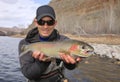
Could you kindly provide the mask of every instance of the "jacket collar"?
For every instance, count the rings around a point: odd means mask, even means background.
[[[39,33],[37,28],[38,27],[34,28],[28,32],[27,36],[26,36],[25,40],[30,43],[39,42],[40,41],[39,37]],[[54,41],[59,39],[60,37],[59,33],[55,28],[49,37],[48,41]]]

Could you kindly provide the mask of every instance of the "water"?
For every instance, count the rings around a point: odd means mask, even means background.
[[[20,70],[19,60],[18,55],[18,44],[21,39],[22,38],[17,38],[5,37],[1,37],[0,35],[0,82],[25,82],[25,79]]]
[[[105,57],[101,57],[98,55],[95,56],[92,56],[86,59],[79,63],[76,69],[71,71],[67,70],[65,72],[66,76],[72,81],[70,82],[120,82],[120,64],[116,64],[112,62],[120,62],[120,61],[115,60],[117,59],[112,59],[106,56]]]

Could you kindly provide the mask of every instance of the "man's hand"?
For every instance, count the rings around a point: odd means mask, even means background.
[[[61,59],[67,63],[72,64],[74,64],[81,61],[81,59],[82,58],[78,57],[76,59],[70,55],[62,53],[58,54],[60,55]]]
[[[41,61],[47,62],[51,61],[51,58],[47,57],[44,53],[38,51],[34,51],[32,55],[32,57],[36,58],[34,59],[39,59]]]

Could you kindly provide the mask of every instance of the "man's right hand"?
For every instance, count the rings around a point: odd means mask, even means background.
[[[32,57],[36,58],[34,59],[39,59],[41,61],[47,62],[51,61],[51,58],[47,57],[44,53],[38,51],[34,51],[32,55]]]

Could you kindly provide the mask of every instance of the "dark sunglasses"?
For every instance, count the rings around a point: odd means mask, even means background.
[[[55,24],[55,20],[50,20],[46,21],[44,20],[40,20],[38,21],[37,21],[39,25],[43,26],[43,24],[44,26],[46,22],[48,26],[51,26]]]

